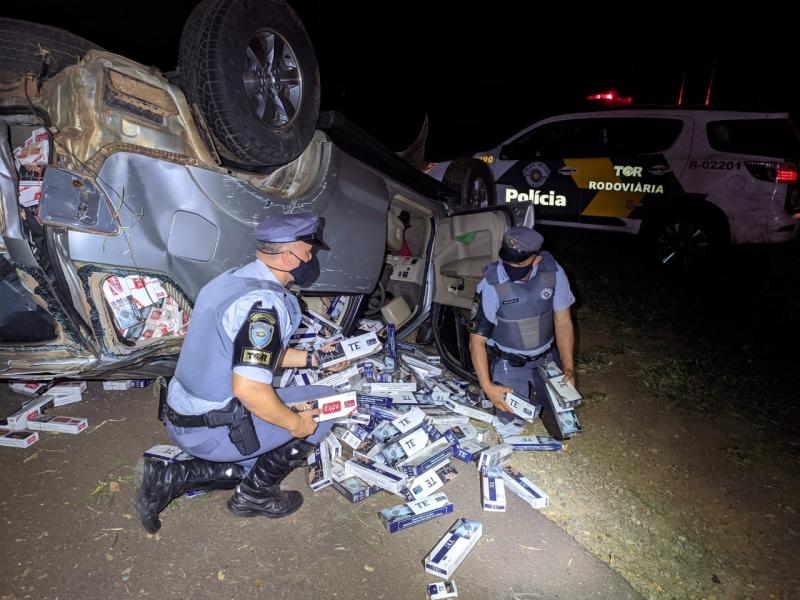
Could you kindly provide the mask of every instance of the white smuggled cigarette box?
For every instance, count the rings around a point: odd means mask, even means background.
[[[318,332],[323,338],[329,338],[341,332],[340,327],[330,320],[318,313],[310,309],[305,310],[301,320],[304,325]]]
[[[349,384],[351,379],[359,375],[360,375],[357,365],[351,365],[351,366],[339,372],[330,375],[324,378],[317,380],[316,385],[320,385],[333,387],[337,387],[343,384]]]
[[[413,351],[415,356],[433,365],[437,365],[441,364],[441,359],[440,355],[430,353],[416,346]]]
[[[372,495],[382,490],[377,486],[370,486],[365,482],[356,477],[351,477],[338,481],[334,480],[331,486],[340,493],[352,503],[360,502]]]
[[[426,374],[425,377],[440,377],[443,373],[443,369],[428,362],[414,357],[407,354],[401,354],[401,361],[408,365]]]
[[[445,535],[425,558],[424,565],[426,571],[443,578],[449,578],[476,544],[482,535],[482,523],[462,518],[454,523]]]
[[[552,437],[546,436],[508,436],[503,439],[503,443],[511,445],[516,451],[558,451],[563,449],[563,443]]]
[[[480,454],[477,467],[480,470],[485,467],[500,464],[512,455],[513,451],[513,447],[507,444],[500,444],[489,448]]]
[[[483,410],[466,406],[451,399],[449,399],[444,402],[445,407],[452,411],[469,417],[478,420],[489,423],[493,421],[493,415]]]
[[[329,432],[323,439],[322,442],[325,443],[328,447],[329,456],[333,459],[341,458],[342,452],[342,447],[341,443],[338,439],[333,433]]]
[[[372,437],[367,437],[365,441],[358,447],[353,450],[353,457],[361,457],[367,460],[375,461],[384,447],[385,446]]]
[[[426,413],[428,422],[440,429],[448,429],[455,426],[461,426],[469,424],[469,417],[464,415],[457,414],[443,408],[434,406],[425,406],[419,408]]]
[[[444,600],[458,597],[458,593],[456,584],[454,580],[449,580],[442,582],[434,583],[427,585],[427,600]]]
[[[46,386],[46,383],[36,382],[30,382],[10,381],[9,386],[13,391],[24,395],[33,396],[37,395],[40,389]]]
[[[570,382],[566,381],[562,381],[564,375],[560,375],[555,377],[550,378],[547,383],[548,389],[552,389],[556,396],[557,403],[566,409],[574,408],[580,404],[582,398],[580,394]]]
[[[38,432],[33,431],[18,430],[18,431],[5,428],[0,428],[0,446],[27,448],[37,442],[39,438]]]
[[[403,473],[386,465],[382,465],[364,458],[353,456],[355,457],[345,463],[346,473],[348,477],[352,476],[357,477],[362,480],[371,485],[376,485],[395,494],[399,494],[406,484],[407,478]]]
[[[191,456],[183,452],[183,450],[176,445],[158,444],[143,452],[143,457],[158,459],[168,462],[173,462],[181,460],[185,458],[191,458]]]
[[[6,418],[6,424],[2,426],[15,431],[21,431],[27,428],[28,419],[33,418],[42,414],[46,408],[52,406],[53,399],[45,395],[38,398],[34,398],[26,402],[21,409]]]
[[[533,405],[528,399],[509,391],[505,396],[505,402],[512,410],[516,415],[529,422],[533,422],[539,415],[541,408],[540,406]]]
[[[453,446],[453,456],[458,459],[466,463],[474,461],[481,453],[485,451],[488,447],[485,443],[478,442],[475,440],[465,440],[456,445]]]
[[[410,477],[417,476],[427,471],[444,460],[447,460],[453,453],[453,448],[449,441],[445,438],[440,438],[416,454],[399,463],[396,467]]]
[[[331,484],[332,482],[330,473],[331,467],[326,444],[318,444],[313,454],[308,457],[308,477],[310,486],[313,491],[318,491]]]
[[[379,395],[396,393],[401,392],[417,392],[417,386],[416,382],[379,382],[375,383],[364,383],[364,391],[370,394]]]
[[[453,445],[458,445],[464,441],[473,440],[477,438],[477,429],[471,425],[467,424],[462,426],[456,426],[449,429],[444,434]]]
[[[439,494],[419,501],[414,501],[394,506],[381,510],[379,514],[384,525],[389,533],[395,533],[414,526],[443,516],[452,512],[454,507],[445,494]]]
[[[379,352],[382,348],[380,341],[375,333],[367,333],[360,336],[350,338],[346,338],[334,344],[332,350],[328,352],[320,350],[317,354],[318,362],[320,368],[327,368],[338,364],[345,361],[354,361],[362,357]]]
[[[413,392],[396,392],[390,394],[392,401],[392,405],[400,405],[407,404],[414,405],[419,404],[419,401]]]
[[[103,390],[110,391],[123,391],[132,388],[130,380],[110,380],[108,381],[103,381],[102,384]]]
[[[482,472],[482,491],[483,499],[482,506],[484,511],[497,512],[506,512],[505,484],[502,475],[502,466],[496,465],[484,468]]]
[[[28,419],[27,428],[34,431],[53,431],[72,434],[77,434],[87,428],[88,422],[86,418],[64,416],[48,415],[40,415]]]
[[[501,467],[502,469],[502,477],[508,489],[533,508],[537,509],[546,508],[549,504],[549,496],[535,485],[512,465],[505,465]]]
[[[440,405],[445,404],[446,401],[450,400],[451,396],[451,391],[447,386],[442,383],[437,383],[432,389],[431,393],[431,397],[434,404]]]
[[[369,432],[358,424],[347,428],[337,430],[337,432],[340,436],[342,442],[354,450],[360,447],[361,445],[367,437]]]
[[[317,398],[315,401],[321,413],[314,419],[320,422],[346,417],[353,413],[357,408],[357,393],[352,391],[325,397]]]
[[[429,441],[428,434],[424,429],[420,427],[403,435],[388,445],[384,447],[381,453],[386,463],[393,467],[424,450]]]
[[[421,500],[428,497],[436,492],[448,482],[452,480],[458,476],[458,472],[450,463],[447,457],[444,460],[408,482],[406,489],[401,493],[409,500]]]

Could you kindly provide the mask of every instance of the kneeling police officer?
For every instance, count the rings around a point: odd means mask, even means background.
[[[547,386],[537,367],[552,360],[562,367],[566,380],[575,384],[573,358],[574,330],[569,308],[575,301],[565,272],[549,252],[540,251],[543,241],[542,235],[527,226],[519,225],[506,230],[499,254],[500,260],[487,265],[477,288],[469,327],[471,358],[482,390],[496,408],[495,427],[502,436],[520,434],[525,423],[513,414],[503,398],[510,391],[529,398],[529,385],[535,390],[534,404],[542,405]],[[490,369],[489,353],[496,360]]]
[[[228,503],[229,511],[238,516],[284,517],[300,508],[303,498],[298,491],[282,491],[278,484],[292,469],[304,465],[307,456],[330,429],[331,421],[318,425],[314,418],[318,410],[293,411],[287,406],[335,393],[331,387],[303,386],[276,390],[273,383],[278,368],[317,367],[314,353],[288,348],[289,339],[301,323],[301,311],[297,299],[285,287],[293,281],[300,286],[311,283],[319,272],[314,253],[321,244],[318,217],[307,212],[268,217],[256,227],[257,259],[241,268],[229,270],[209,282],[200,290],[174,376],[168,389],[165,411],[168,437],[194,459],[170,463],[143,457],[138,467],[139,485],[134,503],[145,530],[154,534],[160,527],[159,513],[176,497],[191,489],[236,489]]]

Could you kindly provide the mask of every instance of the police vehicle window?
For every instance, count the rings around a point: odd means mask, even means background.
[[[547,124],[530,131],[502,148],[501,153],[501,159],[514,160],[544,157],[586,158],[608,156],[608,140],[609,136],[605,121],[600,119],[576,119]]]
[[[670,148],[675,142],[682,131],[683,125],[682,121],[675,119],[651,118],[620,118],[607,120],[606,125],[609,135],[609,155],[634,155],[661,152]]]
[[[707,123],[707,131],[710,145],[716,151],[786,158],[795,158],[800,157],[800,142],[794,129],[789,121],[784,119],[750,119],[742,120],[715,121]]]

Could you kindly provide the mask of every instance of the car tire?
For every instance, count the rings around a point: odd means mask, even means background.
[[[666,269],[681,272],[689,271],[705,266],[721,252],[731,242],[724,226],[709,216],[681,214],[662,215],[643,225],[642,232],[650,256]]]
[[[242,169],[263,172],[290,162],[306,148],[314,133],[319,112],[320,84],[317,62],[311,42],[299,18],[292,9],[281,0],[204,0],[193,10],[184,28],[180,43],[179,62],[180,83],[189,102],[200,110],[214,139],[217,151],[225,164]],[[280,60],[274,60],[276,45],[282,51]]]
[[[45,79],[52,77],[65,67],[77,63],[89,50],[101,50],[101,48],[91,42],[60,28],[9,18],[0,18],[0,72],[17,75],[28,72]]]
[[[443,177],[443,182],[454,189],[459,193],[460,203],[458,209],[467,210],[496,205],[496,190],[494,178],[491,170],[485,162],[474,158],[454,160],[447,168]]]

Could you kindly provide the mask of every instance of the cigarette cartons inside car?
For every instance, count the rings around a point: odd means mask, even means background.
[[[379,514],[384,525],[391,534],[448,514],[452,512],[454,505],[450,502],[445,494],[441,493],[425,499],[401,504],[381,510]]]
[[[476,544],[482,535],[482,523],[462,518],[454,523],[445,535],[425,558],[424,565],[426,571],[443,578],[449,578]]]
[[[376,334],[374,333],[367,333],[363,335],[351,338],[347,338],[335,343],[330,351],[325,351],[321,350],[317,352],[317,359],[318,365],[322,368],[327,368],[349,360],[353,361],[361,357],[367,356],[381,350],[382,346]]]

